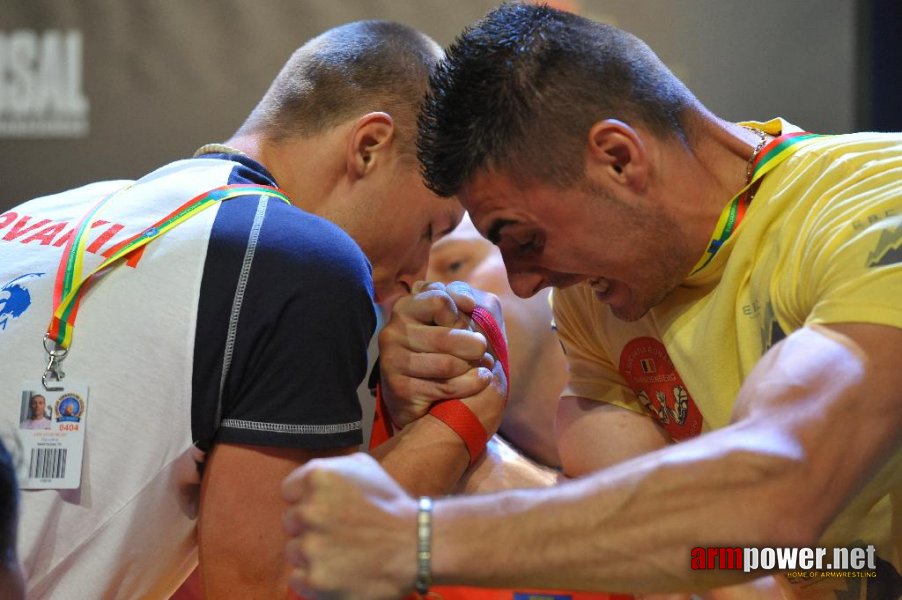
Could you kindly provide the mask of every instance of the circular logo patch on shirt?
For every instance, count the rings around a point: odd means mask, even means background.
[[[625,345],[620,358],[619,371],[650,414],[668,433],[675,440],[689,439],[701,433],[702,419],[697,407],[662,343],[658,340],[650,337],[640,337],[632,340]]]

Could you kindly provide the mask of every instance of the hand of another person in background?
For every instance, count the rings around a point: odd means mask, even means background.
[[[291,566],[290,585],[295,592],[306,598],[328,599],[396,600],[412,590],[416,574],[417,503],[368,455],[356,454],[336,459],[311,461],[288,475],[282,486],[283,497],[290,505],[283,518],[284,529],[292,537],[286,547],[286,558]]]
[[[495,296],[473,289],[460,281],[449,284],[417,282],[411,295],[394,303],[390,320],[379,335],[382,394],[394,422],[401,427],[426,414],[434,401],[474,396],[484,390],[496,377],[494,373],[495,362],[483,334],[473,330],[469,316],[477,305],[487,309],[503,328],[500,304]]]

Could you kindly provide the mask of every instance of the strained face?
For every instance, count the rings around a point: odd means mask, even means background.
[[[685,277],[686,264],[693,264],[694,260],[678,224],[670,222],[644,204],[630,203],[609,195],[603,190],[582,185],[563,189],[548,185],[532,183],[528,186],[517,186],[512,179],[502,174],[489,172],[479,174],[463,188],[459,197],[480,233],[498,247],[503,257],[511,290],[521,297],[528,297],[549,286],[562,288],[588,281],[600,302],[606,303],[618,318],[629,321],[638,319],[667,296]]]

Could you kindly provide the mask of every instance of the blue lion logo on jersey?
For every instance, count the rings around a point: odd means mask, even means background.
[[[17,282],[34,277],[41,277],[45,273],[29,273],[14,279],[3,286],[0,290],[0,330],[5,330],[9,321],[20,316],[28,309],[32,302],[31,295],[27,289]]]

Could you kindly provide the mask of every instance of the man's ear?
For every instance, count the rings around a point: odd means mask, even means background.
[[[642,192],[647,185],[649,174],[649,158],[646,145],[638,131],[624,122],[614,119],[607,119],[596,123],[590,128],[587,143],[588,161],[592,172],[597,176],[606,177],[610,183],[625,185],[635,192]]]
[[[346,158],[348,173],[354,179],[362,178],[369,173],[392,145],[395,135],[395,125],[391,116],[383,112],[373,112],[360,117],[353,126],[347,147]]]

